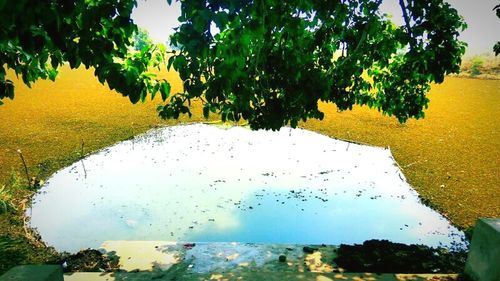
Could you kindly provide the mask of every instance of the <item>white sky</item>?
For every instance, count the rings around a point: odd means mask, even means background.
[[[449,3],[458,10],[459,14],[463,16],[468,25],[468,29],[462,33],[461,38],[469,44],[466,56],[487,52],[492,54],[492,48],[496,41],[500,41],[500,21],[492,10],[494,6],[500,3],[498,0],[448,0]],[[144,28],[149,32],[152,39],[158,42],[164,42],[168,40],[169,35],[174,32],[173,28],[177,27],[179,23],[177,19],[180,15],[180,3],[174,0],[172,6],[168,5],[166,0],[138,0],[138,6],[133,12],[132,16],[135,23]],[[398,24],[402,24],[401,12],[398,4],[398,0],[384,0],[382,4],[382,10],[390,14],[394,15],[393,20]]]
[[[138,6],[133,10],[132,17],[135,23],[148,31],[151,38],[155,41],[165,43],[168,39],[170,34],[174,32],[173,28],[177,27],[179,23],[177,19],[180,15],[180,3],[175,0],[172,1],[172,6],[168,5],[166,0],[137,0]]]

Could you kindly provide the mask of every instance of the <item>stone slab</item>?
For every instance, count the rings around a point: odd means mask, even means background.
[[[340,281],[344,280],[361,281],[422,281],[426,280],[439,281],[448,281],[457,280],[458,274],[383,274],[361,273],[322,273],[304,272],[300,273],[284,272],[250,271],[249,272],[231,273],[233,272],[223,273],[201,274],[183,272],[175,274],[171,272],[118,272],[114,274],[92,273],[74,273],[70,275],[65,275],[64,281],[127,281],[171,280],[186,281],[198,280],[202,281],[211,280],[223,280],[228,281],[232,280],[237,281],[243,280],[250,281],[281,281],[285,280],[290,281]]]
[[[76,273],[72,273],[64,274],[64,281],[115,281],[114,273],[89,272],[74,272]]]
[[[473,280],[478,281],[499,281],[500,279],[500,218],[495,218],[487,219],[483,218],[478,220],[475,227],[471,244],[465,269],[465,273]]]
[[[21,265],[13,268],[0,277],[0,281],[63,281],[63,268],[59,265]]]
[[[150,271],[154,269],[167,270],[174,264],[178,263],[178,253],[174,251],[167,252],[162,250],[163,247],[176,244],[175,242],[161,241],[106,241],[100,246],[108,253],[113,252],[113,254],[120,257],[119,264],[121,269],[127,271]]]

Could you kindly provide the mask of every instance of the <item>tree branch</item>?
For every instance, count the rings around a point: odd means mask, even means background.
[[[376,4],[376,8],[373,10],[369,20],[368,21],[364,29],[363,30],[362,36],[355,49],[354,52],[355,53],[359,50],[362,44],[364,44],[365,41],[367,37],[367,29],[373,19],[373,18],[378,10],[382,1],[383,0],[379,0],[374,4]],[[403,0],[399,0],[401,1]]]
[[[413,36],[410,25],[410,21],[408,15],[406,7],[404,0],[399,0],[399,4],[401,8],[403,15],[404,20],[407,31],[411,39],[410,42],[410,48],[413,49],[415,39]]]
[[[382,1],[383,0],[377,0],[376,3],[377,7],[373,10],[369,20],[368,21],[363,30],[363,32],[359,41],[355,49],[354,48],[354,53],[356,53],[361,49],[359,48],[363,45],[367,38],[367,31],[368,27],[373,19],[373,18],[378,10]],[[401,1],[403,0],[399,0]]]

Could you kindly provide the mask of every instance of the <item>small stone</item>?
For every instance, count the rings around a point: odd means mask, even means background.
[[[279,262],[286,262],[286,256],[284,255],[280,255],[279,258]]]

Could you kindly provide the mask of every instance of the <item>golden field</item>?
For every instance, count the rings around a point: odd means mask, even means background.
[[[339,113],[333,105],[322,105],[323,110],[327,112],[324,121],[308,121],[303,127],[331,136],[385,147],[389,146],[395,159],[401,167],[407,179],[425,201],[450,219],[456,225],[463,228],[471,227],[478,217],[500,217],[500,80],[485,80],[447,77],[443,84],[433,86],[429,94],[430,104],[424,119],[418,120],[410,120],[402,125],[394,118],[383,116],[375,110],[361,108]]]
[[[311,120],[299,126],[331,136],[384,147],[388,146],[410,182],[427,202],[447,216],[457,225],[464,228],[471,226],[477,217],[500,217],[500,80],[485,80],[448,77],[443,84],[433,86],[429,95],[431,102],[424,120],[411,120],[405,124],[399,124],[395,118],[383,116],[378,111],[359,108],[346,112],[337,112],[334,105],[324,104],[320,105],[326,114],[324,121]],[[90,70],[62,68],[56,82],[39,81],[29,89],[20,82],[16,83],[16,96],[13,101],[7,100],[0,108],[0,188],[14,173],[23,180],[25,176],[17,149],[21,150],[28,164],[30,176],[46,179],[53,172],[79,159],[82,147],[86,154],[143,132],[153,127],[181,122],[204,121],[199,104],[194,104],[193,119],[183,118],[179,121],[162,121],[156,114],[156,106],[162,101],[158,99],[133,106],[128,99],[100,84]],[[181,83],[175,73],[167,73],[174,93],[181,90]],[[6,220],[0,220],[0,224],[5,226]],[[4,229],[0,235],[10,232]]]

